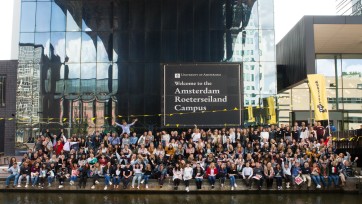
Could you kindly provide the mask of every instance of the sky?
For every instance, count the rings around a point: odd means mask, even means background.
[[[291,28],[301,19],[303,15],[335,15],[335,0],[274,0],[275,4],[275,42],[278,43]],[[21,1],[19,0],[0,0],[0,27],[2,31],[0,34],[0,60],[17,59],[16,52],[12,51],[12,47],[16,49],[17,47],[17,35],[12,35],[13,27],[18,25],[13,23],[13,13],[14,1]],[[261,1],[266,1],[264,0],[258,0]]]

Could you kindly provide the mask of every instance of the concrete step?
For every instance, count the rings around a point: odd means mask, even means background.
[[[44,191],[49,192],[55,192],[59,191],[63,192],[105,192],[104,188],[105,186],[103,179],[100,179],[98,185],[95,185],[95,189],[90,189],[93,184],[93,179],[88,179],[87,184],[85,188],[79,188],[76,181],[74,185],[70,185],[69,181],[64,182],[64,188],[58,189],[59,183],[58,181],[53,182],[52,186],[48,187],[47,181],[44,188],[42,189],[37,186],[25,188],[25,181],[22,182],[22,187],[18,188],[12,186],[13,181],[12,179],[10,187],[5,188],[5,183],[4,179],[1,179],[0,184],[0,190],[9,192],[14,191],[22,191],[29,192],[27,191],[38,192]],[[149,192],[180,193],[180,192],[185,193],[185,187],[184,182],[180,183],[178,190],[174,190],[172,181],[170,179],[166,179],[162,188],[159,187],[158,181],[154,179],[150,179],[148,184],[149,188],[147,190],[144,184],[140,184],[140,189],[135,188],[131,188],[131,183],[129,184],[127,189],[123,189],[123,183],[121,182],[118,189],[116,189],[112,186],[108,186],[107,192],[141,192],[145,191]],[[305,183],[302,188],[296,187],[297,188],[291,187],[290,189],[286,189],[284,184],[283,190],[277,190],[275,181],[272,189],[266,189],[264,182],[261,192],[266,192],[274,193],[291,192],[303,192],[301,191],[310,192],[349,192],[354,193],[358,192],[358,182],[362,182],[356,178],[349,178],[348,181],[344,187],[340,188],[331,187],[327,189],[315,189],[314,185],[309,189],[307,189]],[[197,190],[194,180],[190,180],[190,192],[211,192],[216,193],[251,192],[259,192],[255,186],[251,187],[253,188],[249,190],[241,180],[237,180],[236,182],[238,186],[232,192],[229,185],[229,181],[225,182],[225,186],[223,188],[218,181],[213,190],[206,179],[203,181],[202,190]]]

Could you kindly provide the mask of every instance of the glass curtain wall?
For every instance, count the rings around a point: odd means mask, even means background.
[[[49,127],[54,129],[63,127],[76,133],[85,133],[109,127],[115,121],[132,120],[136,115],[143,127],[150,129],[160,124],[160,70],[160,63],[235,62],[244,62],[244,106],[262,107],[263,103],[262,99],[276,94],[276,80],[274,30],[274,7],[273,0],[243,1],[233,0],[63,0],[21,0],[21,27],[20,31],[17,104],[17,127],[23,135],[34,134]]]
[[[342,112],[343,114],[342,128],[345,130],[358,129],[362,121],[362,54],[316,54],[316,73],[325,75],[326,79],[327,97],[329,110],[332,111]],[[280,122],[289,123],[290,121],[284,116],[293,111],[310,111],[310,97],[307,83],[304,83],[278,95],[279,109],[280,116],[279,117]],[[288,103],[292,104],[289,107],[285,108]]]

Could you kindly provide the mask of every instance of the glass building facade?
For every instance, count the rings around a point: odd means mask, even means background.
[[[362,54],[316,54],[316,58],[315,62],[316,68],[316,73],[325,75],[327,92],[328,108],[331,114],[330,118],[338,128],[340,130],[359,129],[362,122]],[[290,112],[306,111],[310,111],[310,94],[308,84],[305,82],[279,94],[278,93],[279,111],[279,119],[281,123],[290,123]],[[307,118],[313,118],[307,113]]]
[[[362,15],[362,0],[336,0],[336,11],[338,15]]]
[[[137,117],[146,128],[151,128],[160,124],[161,96],[160,63],[230,62],[243,62],[244,89],[244,105],[262,106],[262,99],[276,94],[276,73],[274,31],[274,9],[273,0],[94,0],[21,0],[21,26],[20,31],[17,100],[17,135],[19,141],[40,129],[61,127],[93,131],[113,123],[116,120]]]

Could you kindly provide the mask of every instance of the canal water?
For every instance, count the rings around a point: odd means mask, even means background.
[[[168,204],[183,203],[181,204],[191,203],[202,204],[200,203],[215,204],[238,204],[251,203],[255,204],[259,203],[264,204],[344,204],[353,204],[362,203],[362,195],[352,194],[300,194],[243,194],[239,195],[235,194],[204,194],[200,195],[194,194],[170,194],[105,194],[93,194],[79,193],[81,194],[67,193],[62,194],[56,193],[0,193],[0,204],[56,204],[60,203],[73,204],[96,204],[100,203],[141,204]]]

